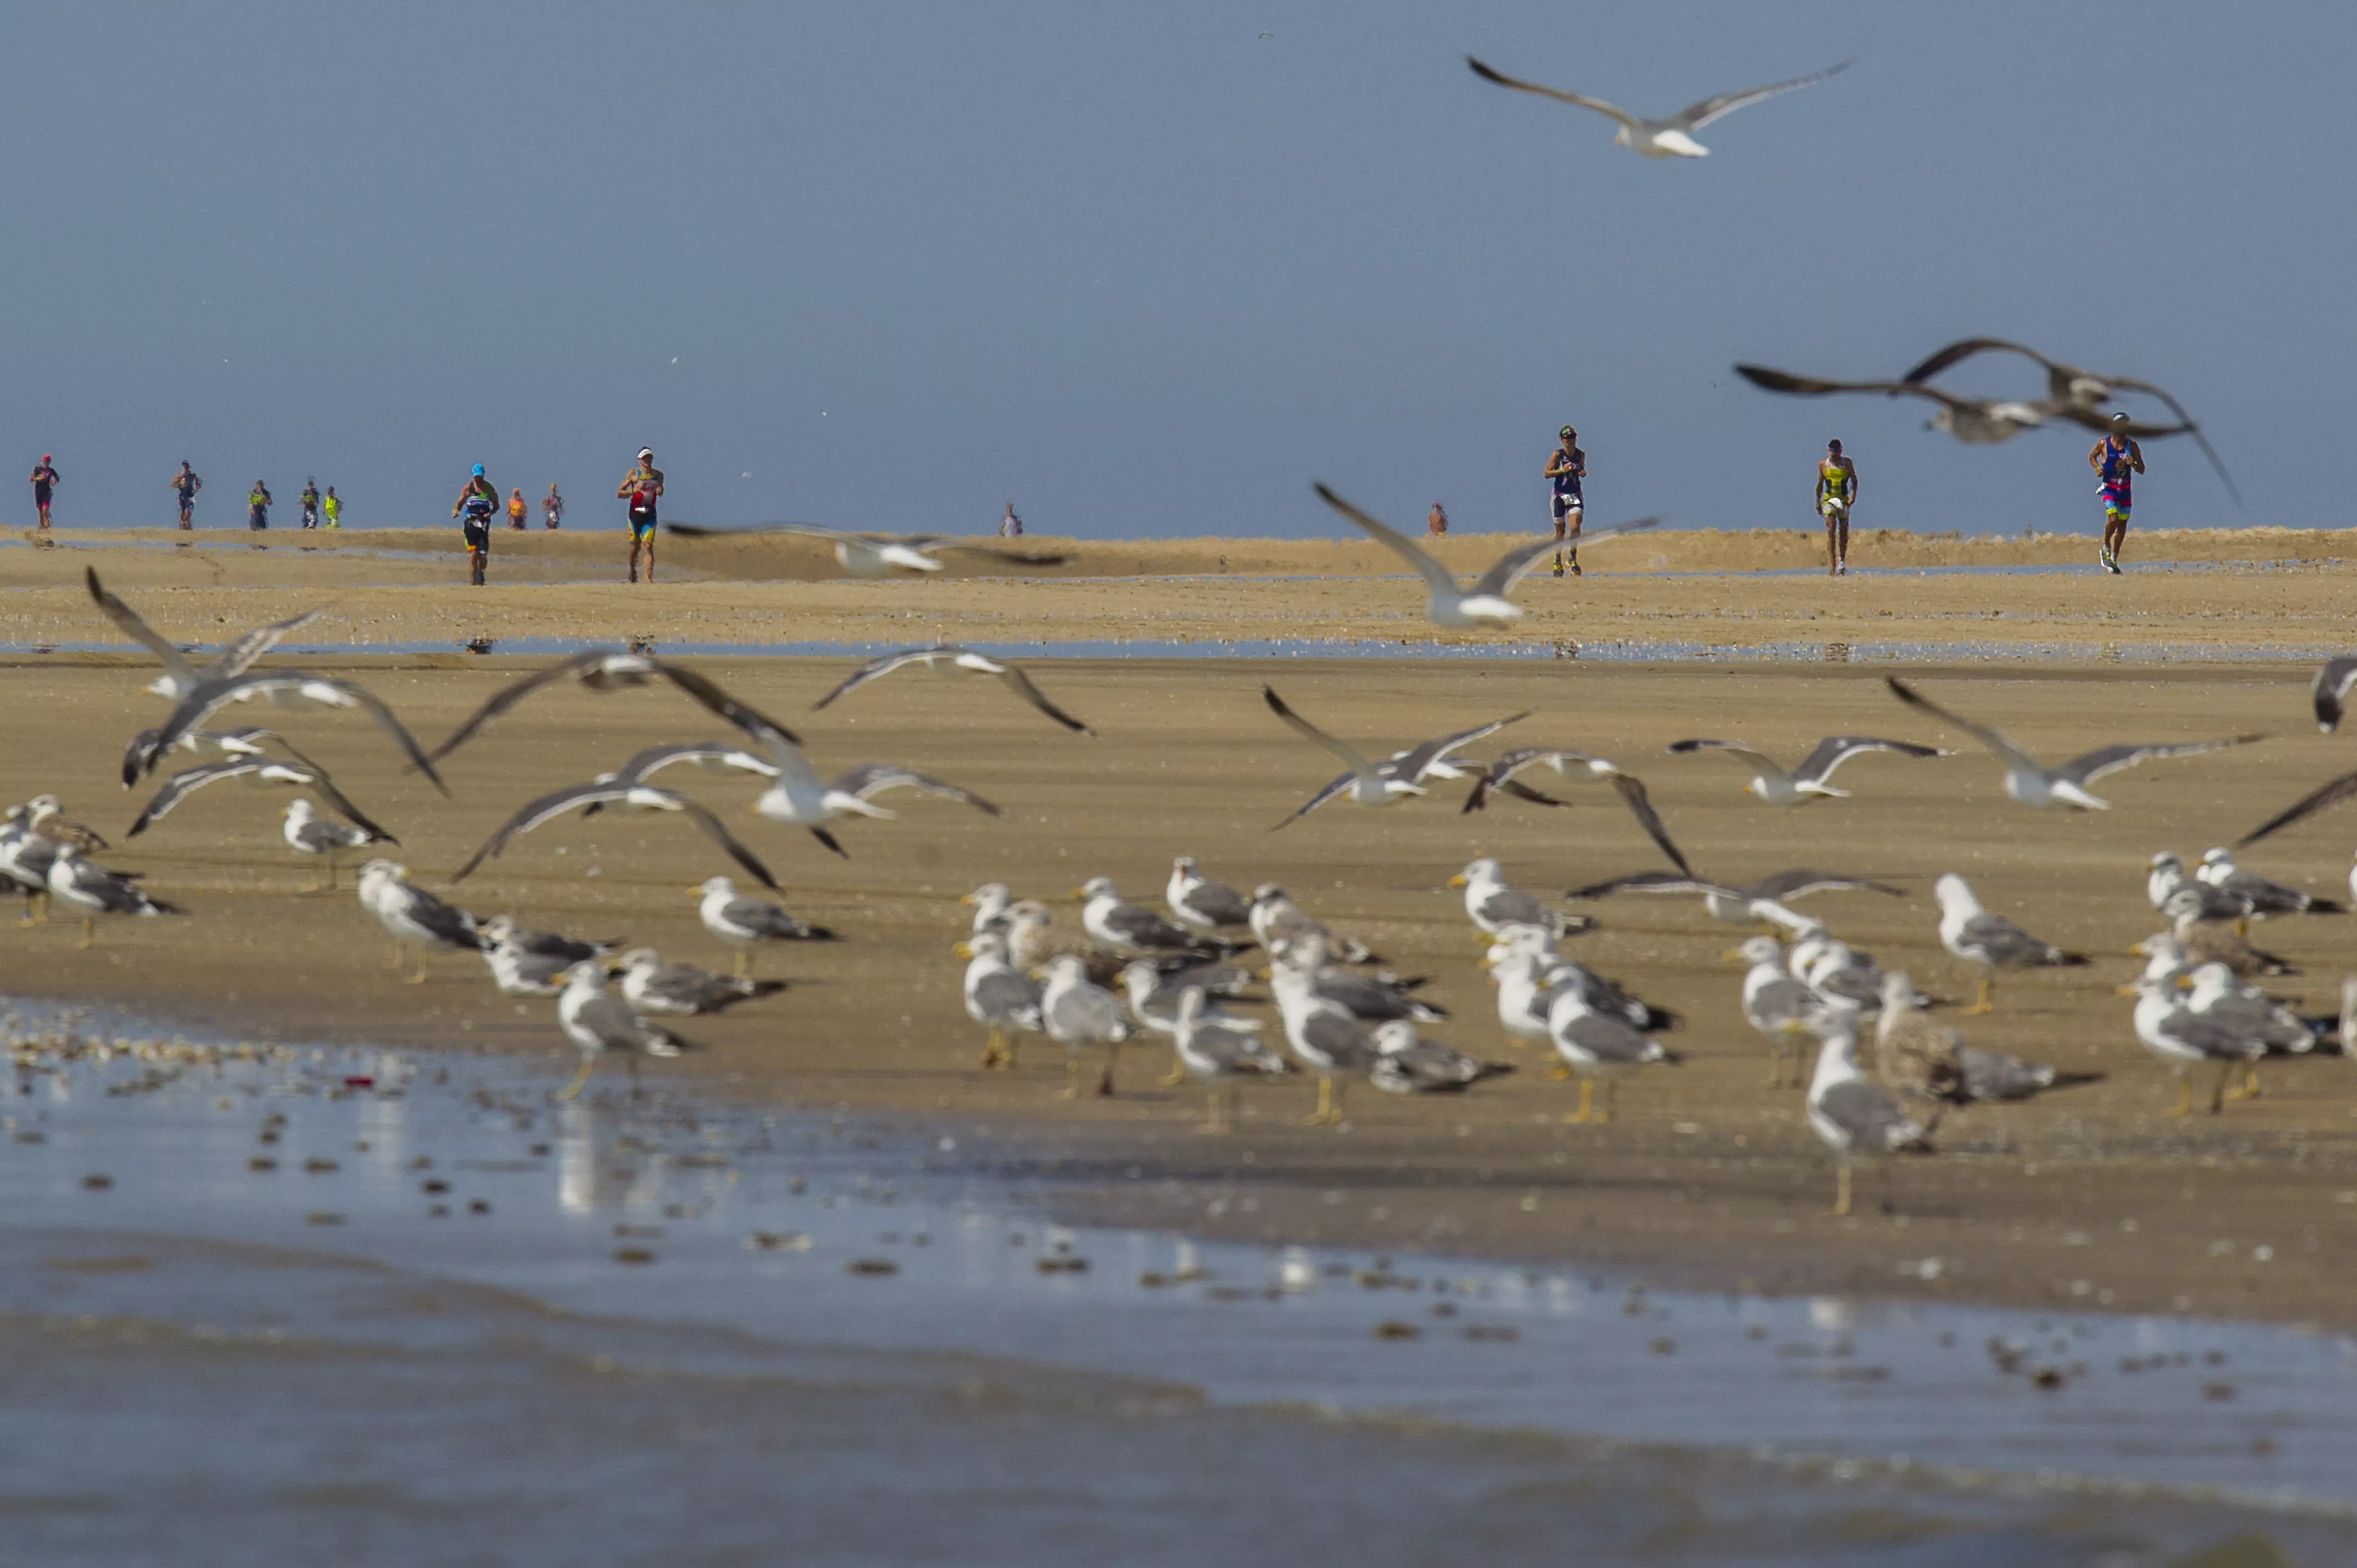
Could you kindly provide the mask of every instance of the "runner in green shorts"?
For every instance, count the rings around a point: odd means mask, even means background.
[[[642,447],[638,454],[638,461],[617,489],[617,497],[628,499],[630,533],[630,582],[640,582],[640,557],[642,545],[646,556],[645,581],[653,582],[658,502],[663,491],[663,474],[653,466],[651,448]]]

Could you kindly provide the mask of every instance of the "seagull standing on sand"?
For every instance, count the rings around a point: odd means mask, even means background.
[[[343,851],[358,849],[375,843],[396,843],[386,833],[371,828],[350,824],[320,816],[307,797],[297,797],[286,806],[284,816],[283,837],[292,850],[300,854],[321,856],[325,876],[317,882],[314,891],[329,892],[335,891],[338,856]]]
[[[93,829],[63,815],[60,801],[51,794],[34,796],[27,804],[29,830],[33,834],[57,844],[86,853],[110,848],[108,842]]]
[[[2279,955],[2256,948],[2241,933],[2209,913],[2215,890],[2190,883],[2173,893],[2164,904],[2162,913],[2172,922],[2171,936],[2183,954],[2187,967],[2211,962],[2223,963],[2238,977],[2290,975],[2299,972],[2288,961]]]
[[[1907,1116],[1901,1104],[1889,1090],[1867,1078],[1857,1062],[1858,1010],[1843,1002],[1826,1007],[1817,1027],[1822,1043],[1807,1101],[1807,1118],[1812,1128],[1835,1154],[1837,1165],[1836,1216],[1848,1216],[1852,1204],[1852,1162],[1858,1155],[1932,1154],[1929,1129]]]
[[[2179,1104],[2164,1114],[2185,1117],[2192,1112],[2190,1072],[2205,1062],[2217,1062],[2219,1071],[2210,1103],[2211,1114],[2220,1114],[2226,1100],[2244,1098],[2244,1092],[2227,1088],[2238,1069],[2247,1071],[2266,1052],[2265,1041],[2234,1019],[2205,1018],[2188,1005],[2170,979],[2154,979],[2148,972],[2135,984],[2138,999],[2131,1019],[2136,1036],[2176,1075],[2180,1091]]]
[[[1243,1077],[1282,1077],[1291,1069],[1286,1060],[1255,1035],[1239,1027],[1237,1019],[1207,1011],[1206,996],[1200,988],[1189,987],[1181,993],[1175,1019],[1174,1045],[1179,1063],[1187,1074],[1210,1084],[1210,1106],[1202,1132],[1219,1133],[1235,1131]]]
[[[80,849],[70,844],[60,844],[49,864],[47,878],[48,890],[56,901],[82,917],[83,935],[77,947],[86,950],[93,945],[96,922],[101,916],[152,917],[185,914],[187,910],[145,894],[135,882],[84,859]]]
[[[1067,1050],[1067,1083],[1060,1097],[1078,1098],[1081,1074],[1080,1051],[1084,1046],[1103,1046],[1107,1053],[1094,1092],[1099,1097],[1112,1097],[1115,1091],[1114,1076],[1119,1047],[1133,1033],[1119,997],[1089,981],[1083,961],[1075,955],[1063,954],[1050,961],[1040,998],[1040,1015],[1046,1033]]]
[[[1022,669],[1011,663],[959,645],[937,643],[928,647],[890,652],[868,661],[813,704],[813,712],[823,710],[840,698],[869,682],[903,669],[920,666],[930,670],[940,664],[952,670],[999,679],[1031,706],[1070,730],[1093,736],[1093,729],[1052,703]]]
[[[1297,1058],[1318,1078],[1318,1107],[1306,1125],[1339,1124],[1343,1119],[1343,1091],[1347,1078],[1370,1072],[1379,1054],[1372,1030],[1343,1006],[1317,994],[1316,973],[1306,954],[1288,949],[1272,955],[1271,983],[1288,1044]]]
[[[1657,1039],[1620,1019],[1596,1012],[1577,987],[1567,986],[1555,993],[1548,1012],[1548,1034],[1561,1059],[1579,1079],[1579,1102],[1577,1111],[1564,1118],[1568,1123],[1612,1121],[1618,1075],[1649,1063],[1676,1063],[1679,1059]],[[1600,1077],[1606,1086],[1601,1107],[1594,1106],[1594,1085]]]
[[[1383,962],[1382,957],[1357,939],[1323,924],[1293,901],[1283,887],[1271,882],[1255,886],[1250,910],[1251,929],[1257,943],[1272,954],[1281,944],[1308,936],[1318,937],[1336,959],[1350,965],[1361,966]]]
[[[1555,940],[1590,929],[1594,923],[1585,917],[1552,909],[1533,895],[1513,889],[1506,884],[1498,860],[1484,855],[1472,861],[1449,879],[1448,886],[1464,888],[1467,917],[1487,936],[1493,938],[1508,925],[1537,929]]]
[[[359,900],[393,937],[393,969],[408,968],[408,946],[414,942],[421,950],[437,944],[478,952],[486,945],[476,917],[409,883],[406,866],[382,856],[364,865],[355,887]],[[409,983],[423,983],[427,977],[422,965],[405,978]]]
[[[1501,86],[1549,98],[1601,113],[1618,123],[1613,143],[1649,158],[1708,156],[1708,149],[1695,141],[1693,134],[1729,113],[1779,94],[1814,84],[1847,69],[1855,59],[1846,59],[1817,72],[1759,87],[1723,93],[1693,103],[1663,120],[1641,119],[1602,100],[1506,76],[1473,57],[1467,56],[1468,66],[1481,79]]]
[[[1318,998],[1343,1008],[1359,1020],[1372,1024],[1397,1020],[1437,1022],[1448,1017],[1447,1010],[1411,995],[1411,986],[1422,982],[1401,983],[1387,975],[1356,972],[1329,963],[1329,948],[1323,938],[1306,934],[1287,940],[1270,951],[1272,961],[1282,958],[1287,970],[1308,976],[1308,988]]]
[[[609,1050],[626,1053],[635,1086],[638,1053],[670,1058],[695,1047],[639,1015],[630,1005],[608,993],[603,959],[592,959],[576,963],[569,970],[558,1006],[559,1026],[580,1052],[581,1064],[574,1079],[556,1097],[566,1101],[577,1097],[589,1078],[598,1057]]]
[[[21,804],[8,809],[5,826],[0,826],[0,874],[4,874],[24,896],[25,903],[21,925],[46,923],[49,867],[62,845],[31,832],[29,807]]]
[[[1463,587],[1449,569],[1405,535],[1372,518],[1319,483],[1312,488],[1327,504],[1376,540],[1402,556],[1426,580],[1428,589],[1426,615],[1435,625],[1452,629],[1494,627],[1520,619],[1523,611],[1506,597],[1517,585],[1559,542],[1546,537],[1514,548],[1484,573],[1469,588]],[[1647,519],[1585,532],[1581,542],[1590,544],[1608,537],[1646,530],[1657,525],[1659,518]]]
[[[780,980],[754,980],[718,975],[685,963],[664,963],[654,948],[639,947],[620,955],[621,989],[624,999],[640,1013],[673,1015],[715,1015],[746,1001],[764,997],[788,989],[788,983]]]
[[[2191,889],[2200,909],[2200,919],[2245,920],[2252,912],[2249,901],[2230,895],[2203,880],[2187,875],[2181,857],[2170,850],[2154,854],[2149,862],[2147,887],[2148,900],[2156,910],[2166,910],[2171,897],[2183,889]]]
[[[1381,1091],[1401,1095],[1460,1092],[1487,1079],[1511,1074],[1514,1069],[1511,1063],[1486,1061],[1440,1043],[1421,1038],[1414,1022],[1394,1019],[1374,1026],[1374,1038],[1378,1055],[1369,1069],[1370,1082]]]
[[[2020,1102],[2048,1090],[2099,1082],[2102,1073],[2069,1072],[1966,1044],[1958,1031],[1934,1021],[1916,1005],[1912,983],[1903,971],[1884,974],[1876,1034],[1877,1072],[1885,1085],[1901,1094],[1956,1109],[1980,1102]]]
[[[1942,909],[1939,929],[1941,943],[1953,955],[1982,969],[1976,1002],[1962,1011],[1970,1015],[1992,1011],[1995,973],[1998,968],[2072,967],[2086,965],[2087,958],[2032,936],[2012,921],[1986,912],[1962,876],[1950,872],[1939,877],[1933,889]]]
[[[2308,913],[2334,914],[2345,912],[2343,905],[2271,880],[2239,867],[2231,850],[2215,846],[2205,853],[2201,865],[2192,875],[2197,880],[2248,906],[2249,917],[2262,918],[2271,915]]]
[[[2193,756],[2260,741],[2265,736],[2254,734],[2201,742],[2111,745],[2085,753],[2055,768],[2047,768],[1996,729],[1964,717],[1928,700],[1897,677],[1886,677],[1887,687],[1901,701],[1931,714],[1974,736],[2007,767],[2005,791],[2013,800],[2034,808],[2060,804],[2084,810],[2109,810],[2109,802],[2093,796],[2085,787],[2108,774],[2148,761]]]
[[[1165,892],[1165,901],[1174,918],[1187,926],[1213,934],[1251,927],[1252,914],[1250,902],[1233,887],[1203,878],[1193,856],[1177,856]]]
[[[1143,906],[1124,901],[1111,877],[1096,875],[1076,889],[1072,897],[1082,903],[1082,926],[1090,937],[1108,949],[1128,955],[1181,952],[1221,953],[1233,950],[1237,944],[1196,933]]]
[[[737,950],[736,973],[740,979],[749,976],[751,949],[760,942],[774,940],[834,940],[836,935],[827,928],[813,926],[788,915],[776,906],[739,896],[731,878],[714,875],[691,891],[699,902],[699,917],[707,931]]]
[[[1790,972],[1784,950],[1773,937],[1763,935],[1749,939],[1729,957],[1748,963],[1740,1002],[1746,1021],[1767,1040],[1771,1060],[1767,1088],[1774,1090],[1785,1087],[1787,1053],[1797,1055],[1799,1037],[1814,1035],[1830,1001]],[[1794,1064],[1794,1080],[1797,1085],[1797,1059]]]
[[[1706,750],[1722,751],[1753,771],[1746,790],[1774,806],[1797,804],[1819,798],[1848,798],[1850,792],[1832,787],[1827,780],[1845,761],[1860,755],[1880,752],[1919,758],[1952,756],[1948,750],[1900,741],[1863,736],[1831,736],[1822,741],[1797,768],[1788,772],[1764,754],[1738,743],[1713,739],[1684,739],[1671,744],[1666,749],[1673,755],[1686,755]]]
[[[988,1031],[979,1065],[984,1070],[1017,1068],[1017,1034],[1042,1032],[1041,984],[1017,970],[1008,960],[1006,939],[995,931],[977,931],[957,950],[969,960],[963,982],[963,999],[968,1015]]]
[[[1419,743],[1381,763],[1372,762],[1361,751],[1329,735],[1297,714],[1269,687],[1264,685],[1264,700],[1272,712],[1297,733],[1340,757],[1351,770],[1329,783],[1276,827],[1281,828],[1337,797],[1345,795],[1358,804],[1374,807],[1393,806],[1406,799],[1428,793],[1420,781],[1448,763],[1451,752],[1531,715],[1527,711],[1476,727]]]

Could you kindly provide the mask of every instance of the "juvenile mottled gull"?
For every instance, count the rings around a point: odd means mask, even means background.
[[[1915,1006],[1912,983],[1902,971],[1883,975],[1883,990],[1876,1033],[1877,1071],[1885,1085],[1900,1093],[1946,1107],[2025,1101],[2047,1090],[2100,1081],[2102,1073],[2069,1072],[1966,1044],[1959,1032],[1936,1022]]]
[[[2172,921],[2172,932],[2190,966],[2209,962],[2223,963],[2238,977],[2290,975],[2299,972],[2285,957],[2259,949],[2228,925],[2206,917],[2204,894],[2189,886],[2179,889],[2165,901],[2162,912]]]

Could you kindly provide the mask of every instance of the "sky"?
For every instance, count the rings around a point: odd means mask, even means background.
[[[2279,454],[2352,424],[2352,128],[2342,76],[2357,50],[2357,6],[2028,4],[1366,4],[1222,0],[1157,7],[1092,5],[1,5],[0,198],[16,220],[0,277],[13,352],[0,425],[18,475],[55,453],[61,525],[168,524],[167,478],[185,456],[207,479],[199,526],[235,527],[257,475],[288,509],[307,476],[339,488],[350,526],[442,525],[472,462],[532,498],[562,482],[571,526],[621,526],[614,489],[644,442],[668,474],[667,517],[724,526],[791,519],[849,528],[983,532],[1011,499],[1034,532],[1098,537],[1333,534],[1311,479],[1409,526],[1440,499],[1461,532],[1544,527],[1546,455],[1567,420],[1589,455],[1589,521],[1662,513],[1674,527],[1809,527],[1815,457],[1838,435],[1861,468],[1858,527],[2093,532],[2100,515],[2075,426],[1970,449],[1927,429],[1913,402],[1777,399],[1731,375],[1738,360],[1833,377],[1892,377],[1951,338],[1989,333],[2175,390],[2235,470],[2242,511],[2184,440],[2148,443],[2139,525],[2341,524],[2336,485]],[[1464,56],[1648,113],[1857,58],[1846,73],[1714,123],[1708,159],[1646,161],[1613,145],[1608,120],[1479,81]],[[1962,391],[2037,394],[2031,368],[1989,361],[1955,373]],[[31,521],[23,487],[0,492],[0,521]]]

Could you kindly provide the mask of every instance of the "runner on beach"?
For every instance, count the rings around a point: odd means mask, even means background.
[[[1564,576],[1566,553],[1562,542],[1568,538],[1570,573],[1575,576],[1582,575],[1577,555],[1577,544],[1582,527],[1584,508],[1582,486],[1586,471],[1585,453],[1577,445],[1577,432],[1567,424],[1559,429],[1559,448],[1551,454],[1544,474],[1552,482],[1551,507],[1555,533],[1558,542],[1552,575]]]
[[[1427,532],[1430,536],[1438,537],[1447,535],[1448,529],[1448,520],[1441,502],[1437,500],[1432,504],[1427,519]]]
[[[1014,538],[1023,536],[1024,524],[1010,501],[1006,504],[1006,510],[998,527],[998,536],[1002,538]]]
[[[38,518],[38,529],[46,531],[51,527],[50,507],[53,490],[59,481],[59,478],[52,464],[51,455],[44,454],[30,475]]]
[[[528,507],[519,487],[512,489],[506,507],[510,528],[513,531],[525,531],[527,526]]]
[[[646,555],[645,580],[651,585],[654,574],[654,549],[658,503],[663,490],[663,474],[653,466],[651,448],[641,447],[636,464],[618,488],[617,497],[628,499],[630,533],[630,582],[640,582],[640,556],[642,544]]]
[[[2091,449],[2088,461],[2100,476],[2098,491],[2106,510],[2101,560],[2102,566],[2112,575],[2122,575],[2117,557],[2128,532],[2134,475],[2147,471],[2139,446],[2125,433],[2130,416],[2123,412],[2113,416],[2115,429]]]
[[[1856,463],[1844,455],[1841,440],[1832,439],[1817,468],[1815,500],[1826,530],[1829,575],[1846,575],[1850,512],[1859,489]]]
[[[544,515],[544,530],[553,531],[559,529],[564,510],[564,502],[555,481],[552,481],[548,493],[542,502]]]
[[[274,499],[263,480],[257,478],[249,494],[249,531],[265,531],[268,527],[267,509]]]
[[[300,527],[306,530],[315,530],[318,525],[318,511],[321,499],[315,478],[307,478],[307,484],[300,495]]]
[[[184,531],[192,530],[193,503],[198,491],[201,489],[202,481],[194,472],[190,464],[185,458],[179,470],[168,483],[178,495],[179,516],[179,528]]]
[[[339,528],[341,503],[332,484],[328,489],[320,505],[324,520],[323,526],[329,529]]]
[[[460,520],[468,553],[471,585],[485,585],[491,521],[500,504],[496,489],[486,478],[483,464],[474,464],[471,476],[452,509],[451,517]]]

